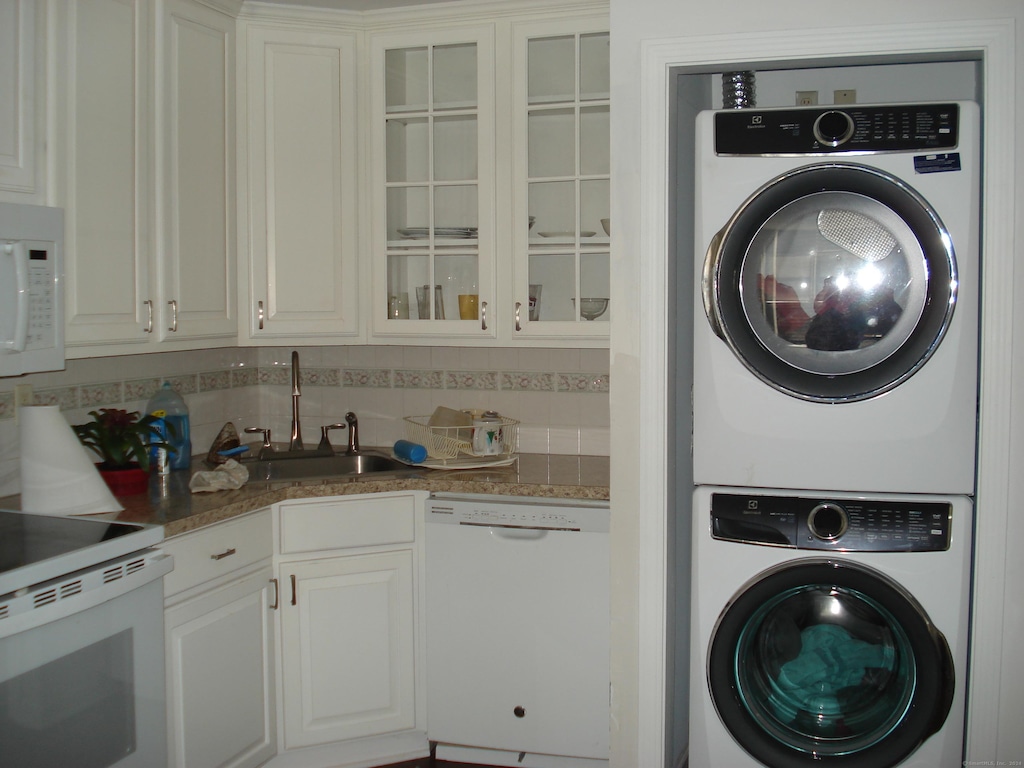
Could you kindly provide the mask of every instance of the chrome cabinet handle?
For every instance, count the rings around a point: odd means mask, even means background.
[[[274,601],[270,608],[272,610],[277,610],[279,607],[280,589],[279,582],[277,578],[273,578],[269,580],[273,584],[274,590]]]
[[[264,330],[264,304],[261,299],[258,303],[257,318],[258,316],[258,330]]]
[[[515,304],[515,330],[518,332],[522,330],[521,321],[521,309],[522,303],[517,301]]]
[[[154,318],[153,313],[153,301],[148,299],[144,301],[147,309],[147,323],[144,329],[144,333],[153,333],[153,327]]]
[[[171,315],[172,319],[171,324],[168,329],[171,332],[178,332],[178,309],[176,300],[171,300],[167,302],[171,309]]]
[[[485,301],[480,303],[480,308],[481,326],[482,330],[487,330],[486,314],[487,306],[487,302]]]
[[[225,558],[236,554],[236,548],[229,548],[223,552],[216,554],[211,555],[211,559],[217,561],[221,560]]]

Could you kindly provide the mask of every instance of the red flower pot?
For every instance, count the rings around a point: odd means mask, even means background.
[[[97,464],[98,471],[110,489],[115,496],[124,496],[141,494],[147,492],[149,481],[149,473],[143,470],[136,465],[132,467],[111,470],[103,468],[103,464]]]

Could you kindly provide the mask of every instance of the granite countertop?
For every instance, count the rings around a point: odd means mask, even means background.
[[[117,498],[125,508],[114,520],[163,525],[166,538],[290,499],[413,490],[579,499],[609,500],[609,458],[604,456],[580,456],[533,454],[520,454],[511,466],[480,469],[442,470],[409,467],[414,473],[401,476],[277,482],[250,482],[238,490],[192,494],[187,486],[192,472],[173,472],[169,475],[151,477],[148,493]],[[18,508],[20,499],[16,496],[0,500],[0,507]],[[198,455],[193,462],[193,471],[209,470]]]

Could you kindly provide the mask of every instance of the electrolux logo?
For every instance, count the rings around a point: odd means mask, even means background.
[[[748,498],[746,502],[746,507],[743,514],[760,514],[759,499],[755,498]]]
[[[763,115],[759,113],[750,114],[750,119],[747,128],[757,130],[765,128]]]

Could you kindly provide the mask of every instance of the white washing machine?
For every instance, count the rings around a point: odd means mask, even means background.
[[[697,203],[693,453],[695,484],[910,493],[973,494],[975,470],[979,283],[979,113],[975,103],[854,106],[704,112],[697,122]]]
[[[936,768],[962,764],[973,504],[967,496],[826,494],[743,488],[699,487],[694,498],[691,635],[690,764],[693,768],[792,768],[825,764],[850,768]]]

